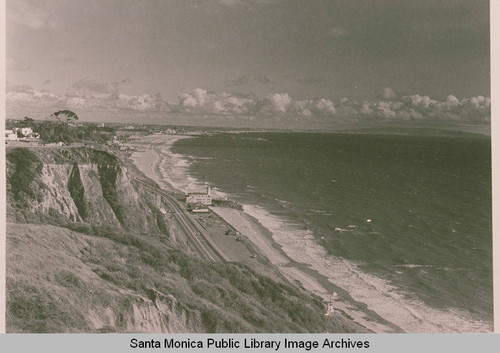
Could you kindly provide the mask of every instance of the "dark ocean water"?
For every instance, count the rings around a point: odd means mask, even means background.
[[[221,134],[181,140],[174,145],[173,152],[188,156],[191,162],[189,173],[199,180],[206,180],[241,202],[260,206],[286,223],[292,224],[298,229],[307,229],[312,231],[317,242],[333,256],[352,261],[361,271],[383,279],[398,289],[410,300],[419,300],[429,307],[441,310],[458,310],[467,312],[474,320],[492,322],[491,156],[489,138],[470,136],[430,136],[346,134],[276,133],[245,133],[241,134]]]

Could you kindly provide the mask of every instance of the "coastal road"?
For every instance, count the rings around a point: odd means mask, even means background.
[[[134,181],[151,190],[160,196],[164,204],[168,207],[169,211],[173,216],[189,243],[202,257],[213,262],[224,261],[229,261],[229,258],[220,250],[207,233],[199,224],[179,203],[173,196],[161,189],[153,186],[139,179],[133,178]]]

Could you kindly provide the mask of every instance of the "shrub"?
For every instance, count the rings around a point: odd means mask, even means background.
[[[39,196],[32,183],[41,172],[43,166],[41,161],[36,154],[29,150],[24,148],[15,148],[7,153],[7,160],[11,163],[13,170],[8,176],[8,183],[11,187],[11,191],[16,201],[21,201],[27,197],[35,199]]]

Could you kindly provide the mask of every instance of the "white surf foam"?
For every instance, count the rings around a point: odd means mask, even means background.
[[[295,228],[289,225],[279,217],[270,214],[264,209],[258,206],[250,205],[244,205],[244,211],[258,220],[261,224],[272,232],[273,239],[279,244],[288,256],[298,262],[309,264],[312,268],[328,278],[330,282],[344,289],[357,301],[367,304],[368,308],[375,312],[388,321],[393,323],[408,332],[490,332],[492,328],[490,323],[472,319],[469,313],[457,309],[441,310],[429,307],[420,301],[406,298],[405,293],[382,279],[361,271],[356,263],[327,254],[326,250],[316,242],[312,232]]]

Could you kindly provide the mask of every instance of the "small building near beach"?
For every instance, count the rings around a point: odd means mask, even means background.
[[[189,193],[186,198],[186,202],[188,205],[193,204],[213,205],[212,204],[212,199],[210,186],[208,184],[207,188],[207,192],[205,193]]]
[[[210,205],[212,204],[212,200],[211,196],[205,193],[189,193],[187,196],[186,200],[187,204],[197,204]]]

